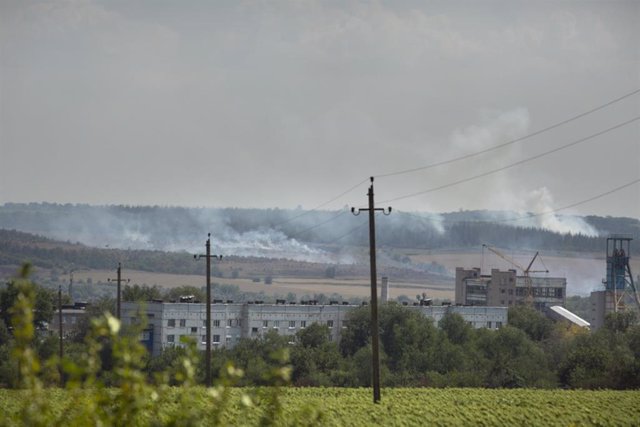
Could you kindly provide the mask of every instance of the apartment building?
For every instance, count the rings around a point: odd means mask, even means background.
[[[211,329],[213,348],[233,348],[241,338],[258,338],[269,331],[274,331],[281,335],[293,337],[297,332],[314,323],[318,323],[328,326],[330,333],[330,341],[339,341],[342,330],[347,327],[347,313],[359,306],[338,304],[320,305],[311,303],[303,304],[283,303],[273,304],[228,302],[211,304],[212,322]],[[122,316],[124,324],[137,324],[142,317],[146,317],[146,327],[142,333],[141,341],[153,355],[159,355],[164,348],[180,345],[182,337],[188,337],[196,341],[200,349],[204,349],[206,340],[206,305],[201,303],[172,303],[156,301],[141,303],[125,302],[122,306]],[[499,328],[507,323],[507,309],[502,307],[419,306],[407,306],[406,310],[416,310],[437,322],[449,312],[460,314],[474,328]]]

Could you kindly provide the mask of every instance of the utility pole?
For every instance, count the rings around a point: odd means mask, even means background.
[[[120,261],[118,264],[117,273],[117,277],[114,281],[114,279],[108,279],[108,283],[109,282],[117,281],[117,299],[116,316],[120,321],[121,319],[121,283],[123,280],[121,276],[121,271],[122,269]],[[129,283],[130,279],[126,279],[126,283]]]
[[[59,283],[58,297],[59,319],[59,350],[60,368],[59,366],[60,372],[60,377],[61,387],[64,387],[64,378],[62,365],[63,361],[63,328],[62,302],[62,285],[63,284]]]
[[[206,249],[206,255],[194,255],[194,259],[206,258],[206,356],[205,354],[206,359],[205,363],[206,369],[206,377],[205,382],[207,387],[211,387],[212,383],[211,378],[211,302],[211,259],[214,258],[220,260],[222,259],[222,255],[211,255],[211,248],[210,237],[211,233],[208,233],[208,238],[205,245]]]
[[[370,252],[371,295],[371,317],[372,339],[372,369],[373,403],[379,403],[381,399],[380,386],[379,344],[378,308],[377,293],[376,249],[375,236],[375,211],[379,211],[388,216],[391,212],[392,208],[388,207],[386,212],[384,208],[375,208],[373,184],[374,177],[370,177],[371,183],[368,192],[368,208],[362,209],[351,208],[351,212],[355,215],[359,215],[361,211],[369,211],[369,230]]]

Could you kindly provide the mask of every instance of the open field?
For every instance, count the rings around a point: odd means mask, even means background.
[[[276,418],[276,425],[366,426],[371,425],[397,426],[404,425],[430,425],[441,426],[462,425],[503,426],[524,425],[541,426],[596,425],[637,426],[640,419],[640,391],[606,391],[506,389],[382,389],[382,402],[375,406],[371,401],[371,390],[366,388],[355,389],[341,388],[284,388],[281,395],[282,411]],[[192,414],[198,411],[205,417],[197,420],[208,426],[206,413],[212,409],[211,399],[203,388],[187,389],[175,388],[168,390],[166,402],[147,403],[151,406],[143,410],[137,418],[127,420],[129,425],[149,425],[153,423],[166,424],[171,416]],[[264,402],[260,401],[260,393],[267,390],[233,388],[231,392],[231,399],[220,421],[222,425],[258,425],[265,410]],[[86,395],[73,395],[70,391],[50,389],[45,391],[48,404],[52,407],[53,417],[59,417],[63,423],[85,406],[82,402]],[[5,421],[12,425],[9,420],[31,396],[24,392],[0,389],[0,407]],[[238,403],[242,392],[257,396],[255,406],[244,408]],[[189,393],[188,400],[181,400],[183,393]]]
[[[272,285],[265,285],[262,281],[257,283],[245,278],[234,279],[213,277],[211,282],[238,286],[242,292],[264,292],[268,295],[278,294],[283,295],[293,291],[299,298],[306,294],[312,295],[322,293],[329,295],[336,293],[346,298],[353,297],[367,298],[369,294],[369,280],[365,278],[354,279],[304,278],[299,279],[287,277],[283,278],[274,277]],[[156,273],[128,270],[123,270],[123,277],[131,280],[130,284],[138,284],[157,285],[163,288],[168,288],[186,285],[201,287],[205,285],[205,275],[185,275]],[[419,293],[425,292],[432,298],[453,298],[453,288],[445,285],[427,285],[409,282],[397,283],[391,282],[391,288],[390,293],[392,298],[401,295],[412,297]],[[115,275],[113,271],[101,270],[87,270],[73,273],[76,281],[90,278],[94,281],[106,282],[108,278],[114,279]]]

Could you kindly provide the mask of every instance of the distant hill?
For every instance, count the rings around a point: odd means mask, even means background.
[[[316,211],[269,209],[196,208],[146,206],[100,206],[41,203],[20,204],[8,203],[0,206],[0,228],[32,233],[72,243],[79,242],[87,246],[154,251],[202,251],[207,232],[211,232],[215,250],[228,255],[281,258],[333,264],[350,255],[344,249],[353,246],[367,246],[368,232],[366,215],[354,216],[345,209],[338,211]],[[417,214],[395,211],[389,216],[380,216],[377,222],[377,237],[379,246],[401,248],[438,249],[478,248],[484,243],[504,248],[556,251],[601,252],[604,247],[604,237],[611,233],[623,233],[640,240],[640,220],[631,218],[558,216],[528,216],[510,212],[488,211],[463,211],[444,214]]]
[[[183,252],[169,252],[146,250],[127,250],[91,247],[76,243],[63,242],[32,234],[11,230],[0,229],[0,277],[10,278],[15,272],[15,268],[27,260],[38,267],[46,269],[66,270],[70,268],[104,270],[114,269],[121,260],[127,269],[158,273],[189,274],[201,275],[204,271],[204,262],[195,262],[191,253]],[[214,277],[264,278],[268,276],[306,278],[331,277],[366,277],[369,273],[368,265],[361,263],[345,264],[338,266],[331,264],[256,257],[227,256],[223,261],[212,264],[212,273]],[[434,282],[442,281],[449,273],[440,265],[404,264],[384,261],[385,256],[381,256],[380,273],[389,275],[400,281],[420,280]]]

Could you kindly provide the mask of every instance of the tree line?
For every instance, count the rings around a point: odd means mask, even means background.
[[[634,312],[611,314],[602,329],[594,333],[561,323],[554,323],[526,305],[509,309],[509,325],[498,330],[474,329],[457,314],[448,314],[436,325],[429,318],[391,302],[380,307],[381,377],[383,386],[398,387],[486,387],[507,388],[528,387],[547,388],[630,389],[640,387],[640,326]],[[288,351],[292,385],[301,386],[326,386],[359,387],[370,385],[371,372],[370,325],[369,308],[365,306],[350,311],[339,343],[331,342],[327,325],[312,324],[292,337],[278,335],[274,330],[257,339],[241,339],[234,348],[215,350],[212,355],[212,366],[221,375],[230,361],[245,372],[238,385],[260,385],[268,383],[264,373],[282,366],[282,358],[273,356]],[[17,289],[11,281],[0,293],[0,385],[11,386],[19,383],[18,371],[11,356],[15,343],[9,308],[18,301]],[[113,299],[105,298],[90,306],[81,326],[65,342],[65,358],[81,361],[87,351],[87,338],[90,334],[93,318],[98,318],[105,312],[114,312]],[[183,347],[166,348],[159,357],[145,356],[142,370],[151,383],[167,366],[178,369],[190,347],[185,342]],[[36,302],[33,321],[36,331],[50,320],[53,313],[52,293],[32,284]],[[35,350],[40,359],[46,359],[57,351],[57,335],[42,330],[36,341]],[[99,376],[108,384],[115,375],[116,365],[107,341],[99,355],[101,359]],[[199,354],[194,378],[203,381],[204,364],[203,355]]]
[[[336,216],[336,211],[313,211],[278,209],[194,208],[150,206],[98,206],[42,203],[22,204],[11,203],[0,206],[0,228],[22,230],[45,235],[67,234],[72,241],[80,229],[82,235],[96,241],[105,235],[118,236],[134,235],[145,237],[147,243],[155,249],[163,249],[184,241],[202,241],[203,230],[243,233],[254,230],[273,230],[287,237],[318,244],[334,244],[336,238],[353,229],[360,223],[350,215]],[[378,240],[381,245],[409,248],[435,249],[477,247],[484,243],[506,248],[579,251],[603,251],[603,238],[585,236],[578,231],[572,234],[562,234],[539,228],[501,222],[501,218],[518,216],[514,213],[483,211],[461,211],[435,215],[395,213],[393,219],[381,219],[378,224]],[[603,236],[613,233],[628,234],[635,239],[640,239],[640,221],[635,218],[586,216],[581,218],[584,223],[594,228]],[[350,235],[347,239],[341,239],[340,244],[366,245],[368,239],[367,229],[363,227]]]

